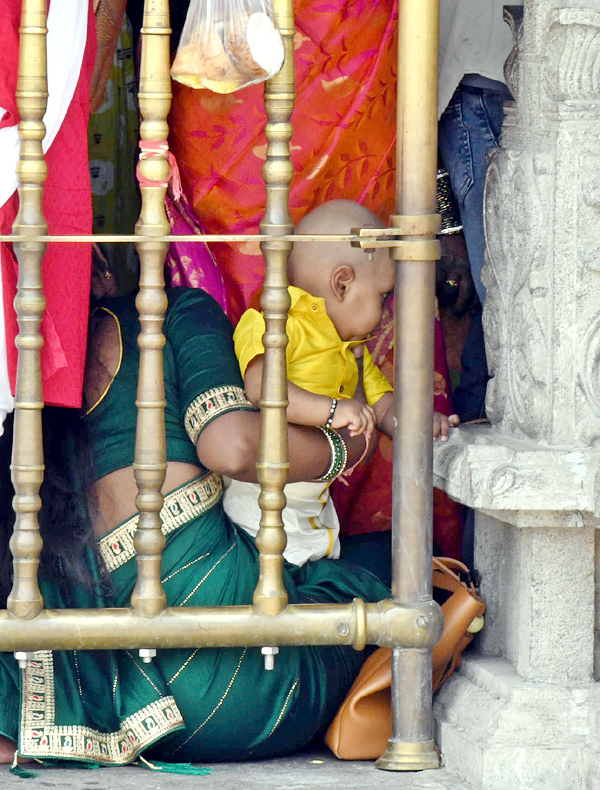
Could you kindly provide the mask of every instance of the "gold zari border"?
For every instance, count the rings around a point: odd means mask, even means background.
[[[243,389],[235,386],[222,386],[208,390],[195,398],[186,410],[184,422],[186,431],[194,446],[202,430],[212,419],[226,412],[241,408],[254,409],[253,405],[248,400]]]
[[[166,495],[163,507],[160,513],[163,534],[166,536],[190,520],[203,514],[217,503],[222,495],[223,485],[221,476],[212,472],[201,478],[195,478],[180,488]],[[99,550],[108,571],[112,572],[135,557],[134,538],[139,519],[139,513],[114,529],[99,541]]]
[[[185,724],[173,696],[167,696],[150,703],[123,720],[118,731],[103,733],[83,725],[55,725],[54,665],[52,651],[35,651],[22,674],[22,706],[19,753],[28,757],[84,760],[109,765],[121,765],[129,763],[142,751],[155,741]]]

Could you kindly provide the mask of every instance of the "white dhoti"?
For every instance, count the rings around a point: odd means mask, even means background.
[[[287,502],[282,514],[287,540],[284,558],[295,565],[301,566],[308,561],[313,561],[326,557],[337,559],[340,555],[339,532],[340,528],[337,514],[329,493],[329,483],[319,482],[298,482],[286,485],[284,491]],[[260,489],[259,485],[225,478],[224,510],[232,521],[255,537],[258,531],[261,515],[258,499]]]

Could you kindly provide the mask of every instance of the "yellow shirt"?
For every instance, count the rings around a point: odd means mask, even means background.
[[[358,385],[358,366],[352,348],[364,341],[342,341],[333,323],[326,312],[324,300],[313,296],[298,287],[289,286],[291,302],[286,328],[289,340],[287,348],[287,376],[289,381],[313,393],[339,398],[353,398]],[[235,350],[243,376],[253,358],[264,353],[262,337],[265,332],[265,323],[263,315],[254,309],[249,309],[242,316],[234,334]],[[363,364],[364,388],[368,404],[373,405],[387,392],[394,390],[375,364],[369,351],[365,346]]]

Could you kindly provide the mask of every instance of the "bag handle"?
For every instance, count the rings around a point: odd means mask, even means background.
[[[476,589],[473,581],[465,582],[456,571],[463,572],[469,576],[471,572],[467,565],[456,559],[447,557],[433,557],[433,563],[434,579],[436,571],[445,576],[453,579],[456,584],[466,589]]]

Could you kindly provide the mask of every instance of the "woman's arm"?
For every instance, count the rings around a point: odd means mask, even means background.
[[[197,451],[200,462],[207,468],[234,478],[251,482],[257,482],[256,465],[259,447],[260,413],[240,410],[228,412],[214,419],[204,428],[197,441]],[[325,474],[331,464],[331,451],[327,440],[318,428],[300,426],[289,424],[288,431],[290,466],[288,482],[295,482],[303,480],[313,480]],[[358,461],[365,448],[365,436],[350,437],[346,430],[340,430],[348,451],[348,468]],[[369,455],[376,448],[376,437],[372,436],[369,442]]]
[[[207,468],[245,481],[257,481],[256,468],[260,439],[260,413],[251,409],[251,404],[246,400],[238,363],[234,355],[230,324],[217,303],[198,289],[189,289],[172,295],[164,331],[175,355],[182,420],[191,439],[195,443],[199,460]],[[290,468],[289,481],[313,480],[327,472],[332,461],[329,442],[318,428],[288,425]],[[341,431],[347,446],[349,466],[359,460],[365,448],[365,439],[361,436],[351,439],[346,432]],[[375,443],[371,440],[369,449],[374,449]]]

